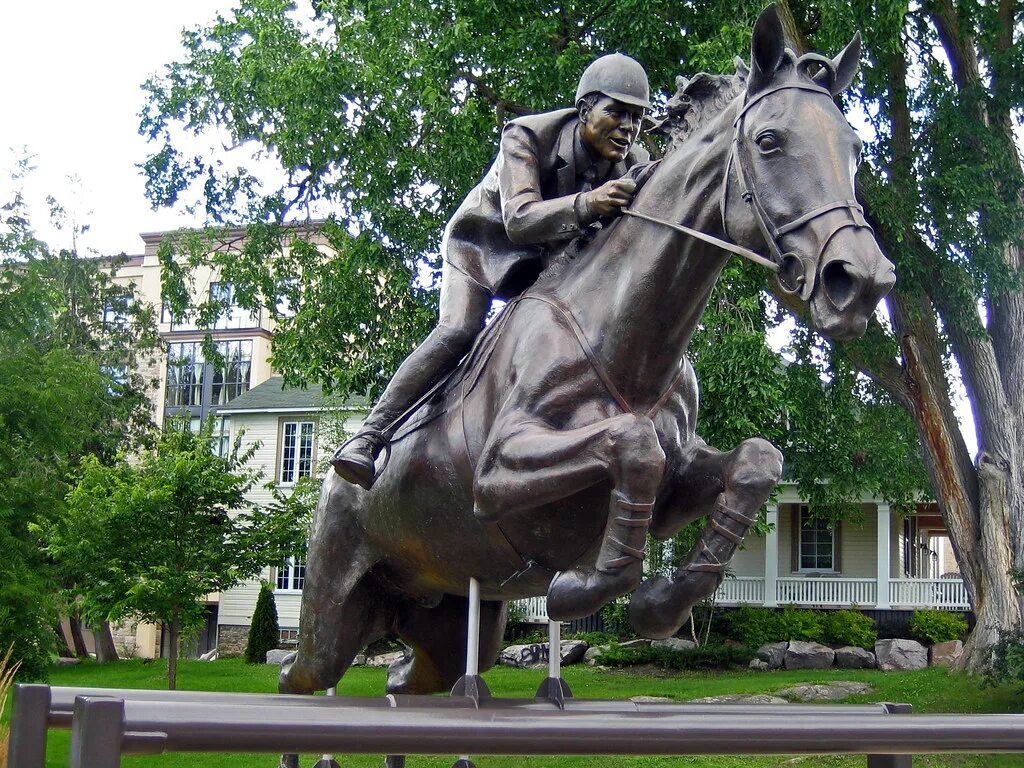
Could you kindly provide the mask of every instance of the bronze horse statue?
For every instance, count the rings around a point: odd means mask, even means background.
[[[845,339],[862,334],[877,304],[894,283],[894,274],[854,199],[854,177],[862,145],[833,100],[854,77],[859,57],[859,36],[834,60],[811,54],[798,58],[785,48],[776,9],[768,8],[754,26],[751,67],[722,80],[734,90],[693,96],[705,103],[633,199],[632,210],[582,248],[555,260],[533,287],[492,322],[452,380],[419,408],[392,445],[390,463],[369,492],[327,472],[308,549],[298,651],[281,668],[280,691],[304,694],[336,685],[358,651],[382,635],[397,635],[412,651],[389,669],[389,692],[426,693],[450,689],[465,669],[468,584],[476,577],[482,595],[479,656],[483,670],[493,665],[500,647],[509,600],[547,594],[549,615],[557,620],[585,616],[634,588],[629,617],[638,633],[655,638],[670,636],[685,622],[693,605],[718,587],[726,564],[782,474],[782,454],[764,439],[750,438],[728,453],[709,447],[696,434],[698,384],[685,352],[729,253],[672,227],[680,223],[743,247],[769,251],[783,287],[808,303],[813,324],[830,338]],[[676,574],[640,582],[646,533],[665,538],[703,515],[708,517],[700,542]]]

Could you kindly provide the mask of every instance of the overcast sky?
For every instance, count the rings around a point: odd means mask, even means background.
[[[0,104],[0,205],[7,201],[14,158],[10,150],[26,146],[37,168],[28,191],[34,208],[33,224],[44,239],[59,247],[68,244],[46,226],[45,195],[53,194],[91,226],[81,245],[105,253],[142,253],[143,245],[138,233],[172,228],[197,223],[166,211],[153,212],[144,196],[143,179],[135,166],[144,160],[148,146],[137,130],[142,98],[141,83],[179,55],[181,29],[211,22],[217,12],[231,8],[231,0],[101,0],[94,2],[55,0],[24,2],[9,0],[0,11]]]

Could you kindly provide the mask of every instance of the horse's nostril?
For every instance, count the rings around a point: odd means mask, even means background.
[[[856,280],[845,262],[836,260],[829,263],[822,269],[822,283],[827,296],[836,309],[841,311],[846,309],[856,296]]]

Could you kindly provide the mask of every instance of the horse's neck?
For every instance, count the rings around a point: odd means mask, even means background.
[[[727,258],[720,250],[664,226],[625,216],[606,240],[562,287],[563,298],[572,306],[583,329],[617,388],[638,407],[661,394],[676,374],[683,355]],[[637,195],[631,209],[668,222],[681,223],[719,237],[723,230],[719,205],[731,142],[731,116],[736,110],[730,107],[670,154]]]

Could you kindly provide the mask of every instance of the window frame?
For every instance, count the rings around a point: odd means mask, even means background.
[[[279,487],[293,487],[300,478],[313,476],[316,471],[318,424],[316,419],[309,417],[289,417],[280,417],[278,425],[278,439],[276,457],[275,481]],[[286,440],[288,425],[296,425],[296,446],[295,467],[290,480],[284,480]],[[310,426],[309,458],[309,473],[299,474],[302,458],[299,452],[301,445],[302,428],[305,424]]]
[[[838,524],[829,526],[826,521],[812,517],[808,504],[799,504],[794,517],[797,524],[795,543],[798,549],[796,555],[797,573],[818,573],[837,574],[841,572],[837,567]],[[809,567],[804,567],[804,532],[805,517],[818,527],[811,530],[819,536],[823,533],[827,533],[831,551],[829,557],[830,567],[823,567],[819,566]],[[823,542],[816,537],[813,542],[805,542],[809,545],[813,544],[816,550]],[[821,556],[815,551],[813,555],[816,563]]]
[[[300,594],[304,589],[306,561],[304,557],[289,556],[283,563],[276,566],[274,576],[274,593],[289,594]],[[287,586],[281,587],[282,579]]]

